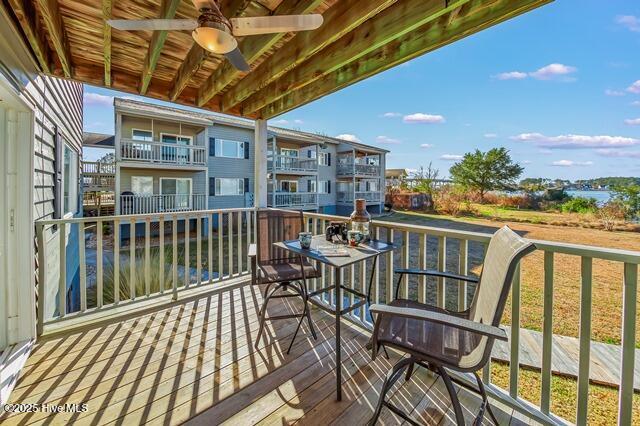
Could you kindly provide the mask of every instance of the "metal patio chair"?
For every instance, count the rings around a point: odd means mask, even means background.
[[[321,277],[320,272],[310,263],[301,256],[275,246],[273,243],[290,240],[297,240],[300,232],[304,231],[304,220],[302,211],[293,211],[273,209],[261,209],[257,211],[256,234],[256,244],[251,244],[249,250],[252,266],[252,285],[266,285],[263,293],[264,299],[259,313],[260,317],[259,330],[255,344],[257,348],[266,320],[273,320],[299,318],[298,325],[287,351],[289,353],[299,330],[306,317],[312,336],[317,339],[310,313],[308,289],[306,279]],[[271,299],[285,298],[300,297],[304,305],[302,312],[267,317],[267,305]]]
[[[457,424],[465,424],[461,406],[454,387],[453,382],[479,394],[482,398],[482,404],[473,424],[481,424],[486,409],[493,421],[498,423],[489,405],[486,392],[478,373],[490,359],[492,348],[495,340],[507,340],[506,333],[499,326],[516,268],[521,258],[535,250],[535,246],[505,226],[493,235],[488,247],[480,279],[438,271],[414,269],[397,269],[399,286],[404,275],[441,276],[458,280],[478,283],[472,303],[466,311],[456,312],[406,299],[398,299],[396,290],[396,299],[387,305],[372,305],[370,309],[375,318],[375,325],[372,337],[372,358],[375,358],[380,347],[394,348],[409,355],[399,361],[387,375],[373,416],[369,424],[375,424],[384,406],[412,424],[418,424],[402,411],[385,400],[386,394],[406,369],[406,380],[410,380],[415,366],[423,366],[441,376],[452,401]],[[448,374],[448,370],[463,373],[473,373],[477,382],[477,388]]]

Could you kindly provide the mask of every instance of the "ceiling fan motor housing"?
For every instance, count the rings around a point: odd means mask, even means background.
[[[230,23],[217,11],[203,11],[198,20],[199,27],[192,32],[193,39],[204,49],[217,54],[225,54],[234,50],[238,45],[237,40],[233,37]]]

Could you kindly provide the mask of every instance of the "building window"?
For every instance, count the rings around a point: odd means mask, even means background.
[[[309,192],[314,193],[316,192],[316,181],[314,180],[310,180],[309,183]]]
[[[131,181],[131,191],[136,195],[153,195],[153,177],[149,176],[132,176]]]
[[[65,214],[73,214],[77,212],[78,206],[78,189],[79,185],[78,176],[78,154],[73,149],[66,145],[64,147],[63,189],[64,211]]]
[[[329,186],[329,181],[325,180],[321,180],[320,182],[319,180],[319,188],[318,192],[321,193],[330,193]]]
[[[215,178],[215,196],[235,196],[244,194],[244,179],[228,178]]]
[[[293,193],[298,192],[298,182],[296,181],[283,180],[279,182],[280,184],[280,191],[283,192]]]
[[[245,151],[244,142],[230,140],[220,139],[215,139],[215,156],[221,157],[234,158],[245,158]]]
[[[280,155],[290,157],[298,157],[298,149],[282,148],[280,150]]]
[[[153,140],[153,134],[152,132],[147,130],[133,129],[132,132],[132,139],[138,141],[152,142]]]
[[[329,166],[329,153],[322,153],[322,152],[318,154],[318,164],[321,166]]]

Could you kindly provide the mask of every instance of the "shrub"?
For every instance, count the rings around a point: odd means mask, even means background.
[[[435,209],[438,213],[450,215],[454,216],[458,216],[463,213],[470,213],[472,209],[470,205],[470,201],[469,194],[464,189],[454,186],[448,185],[439,189],[434,195],[434,199]]]
[[[611,200],[598,210],[596,214],[599,221],[602,225],[605,230],[612,231],[617,221],[623,221],[627,213],[627,209],[623,203],[617,200]]]
[[[594,198],[578,197],[574,197],[563,203],[560,207],[563,213],[592,213],[598,210],[597,204],[597,200]]]

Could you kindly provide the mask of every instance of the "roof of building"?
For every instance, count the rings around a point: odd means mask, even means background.
[[[395,177],[405,176],[409,175],[407,169],[386,169],[385,173],[385,177],[390,178]]]
[[[189,110],[186,109],[154,104],[139,101],[126,98],[120,98],[116,97],[114,100],[114,105],[117,111],[123,111],[140,114],[146,116],[158,116],[169,119],[191,122],[195,122],[205,125],[219,124],[254,129],[255,125],[254,120],[246,119],[228,115],[217,113],[204,112],[193,109]],[[349,141],[329,136],[274,126],[268,126],[268,130],[270,134],[279,137],[312,143],[347,144],[364,150],[382,153],[390,152],[381,148],[361,143]]]
[[[99,133],[87,132],[83,132],[83,146],[89,147],[106,148],[114,148],[114,135],[103,134]]]

